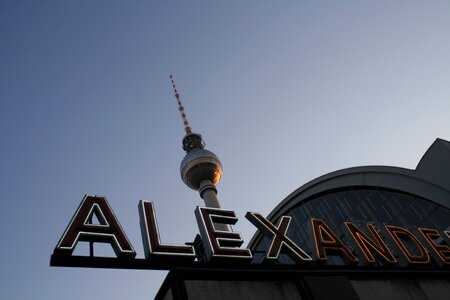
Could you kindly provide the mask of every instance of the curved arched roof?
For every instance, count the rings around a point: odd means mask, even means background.
[[[329,173],[313,180],[300,187],[279,203],[269,215],[268,219],[273,222],[283,215],[287,211],[316,195],[323,193],[327,191],[349,187],[378,187],[401,191],[422,197],[450,209],[450,142],[438,138],[427,151],[421,160],[416,170],[411,170],[397,167],[381,166],[369,166],[348,168]],[[249,244],[251,247],[257,240],[258,232],[252,239]]]

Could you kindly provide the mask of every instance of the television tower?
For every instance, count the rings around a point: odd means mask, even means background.
[[[200,197],[204,200],[206,207],[220,208],[220,204],[217,195],[217,190],[216,186],[220,179],[222,174],[222,166],[218,157],[211,151],[204,149],[205,145],[201,135],[197,133],[193,133],[190,126],[180,99],[180,95],[177,89],[172,75],[170,75],[172,85],[185,129],[185,135],[182,141],[183,149],[186,153],[186,155],[183,159],[180,166],[180,172],[183,182],[189,187],[194,190],[199,191]]]

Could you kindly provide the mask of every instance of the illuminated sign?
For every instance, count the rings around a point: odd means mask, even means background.
[[[239,263],[252,267],[252,253],[248,248],[241,248],[243,241],[239,232],[224,229],[216,224],[234,225],[238,220],[233,210],[202,207],[197,207],[195,212],[202,243],[201,250],[190,243],[179,245],[161,243],[154,206],[151,201],[139,201],[139,210],[145,255],[145,259],[135,259],[136,253],[105,197],[86,194],[57,245],[52,256],[51,265],[58,266],[89,266],[131,268],[166,269],[180,265],[199,265],[198,256],[206,258],[204,264]],[[303,249],[288,237],[288,233],[291,220],[290,216],[281,216],[275,225],[259,213],[249,212],[244,216],[266,236],[270,239],[270,244],[265,253],[265,262],[276,262],[281,252],[287,255],[299,266],[325,264],[330,256],[338,256],[348,266],[370,266],[377,262],[384,266],[407,265],[412,266],[437,265],[442,267],[450,265],[450,247],[443,241],[450,236],[450,231],[441,232],[432,228],[418,228],[416,234],[406,228],[390,225],[376,226],[370,223],[358,226],[351,222],[344,222],[343,226],[347,231],[345,236],[339,238],[324,220],[311,218],[309,222],[311,253]],[[72,256],[75,247],[79,241],[109,243],[115,251],[117,258],[106,258],[87,257],[82,261],[80,257]],[[99,224],[93,224],[92,219],[95,214]]]

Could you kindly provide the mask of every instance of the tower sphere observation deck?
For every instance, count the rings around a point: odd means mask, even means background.
[[[202,181],[209,180],[214,187],[219,181],[222,174],[222,166],[218,157],[211,151],[204,149],[204,144],[200,135],[195,133],[189,133],[183,139],[183,148],[187,153],[180,165],[180,172],[183,182],[189,187],[194,190],[200,190]]]

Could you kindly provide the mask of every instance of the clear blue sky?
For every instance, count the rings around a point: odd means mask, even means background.
[[[246,210],[258,211],[266,215],[293,190],[322,174],[346,167],[378,164],[414,168],[425,151],[437,137],[450,140],[450,3],[446,1],[135,1],[4,1],[0,3],[0,190],[1,202],[0,299],[152,299],[167,273],[156,271],[110,270],[48,267],[50,255],[85,193],[106,195],[139,256],[143,257],[137,206],[139,199],[154,200],[163,242],[180,243],[192,240],[198,231],[193,211],[202,202],[197,194],[184,186],[179,176],[179,164],[184,154],[181,148],[183,130],[168,76],[174,73],[193,129],[203,135],[208,147],[220,157],[224,168],[223,178],[219,186],[219,197],[224,208],[234,209],[240,219],[235,228],[249,241],[256,229],[244,218]],[[173,206],[178,209],[171,220],[168,213]]]

